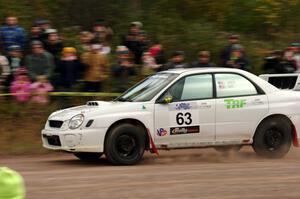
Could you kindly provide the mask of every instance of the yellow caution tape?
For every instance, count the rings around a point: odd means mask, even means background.
[[[120,93],[112,93],[94,92],[49,92],[48,95],[51,96],[83,96],[100,97],[116,97],[122,94]],[[30,93],[0,93],[0,97],[3,96],[11,96],[27,94],[32,94]]]

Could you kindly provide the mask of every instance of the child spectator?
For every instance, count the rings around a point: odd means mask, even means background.
[[[115,78],[115,80],[116,86],[114,87],[116,92],[121,92],[125,91],[128,87],[129,79],[129,77],[134,75],[136,74],[135,67],[134,63],[132,61],[132,57],[127,47],[125,46],[117,46],[116,52],[117,54],[117,63],[112,67],[112,71]]]
[[[37,81],[31,84],[30,87],[30,91],[32,95],[31,102],[37,103],[40,104],[47,104],[49,101],[48,96],[48,92],[52,91],[53,89],[52,85],[49,83],[47,77],[43,75],[39,75],[41,76],[37,76]]]
[[[14,80],[11,85],[10,87],[10,91],[11,93],[15,93],[14,97],[16,101],[21,103],[26,102],[30,99],[30,85],[31,83],[27,74],[27,70],[24,68],[20,68],[18,69],[17,69],[14,76]]]
[[[144,53],[142,58],[143,62],[142,74],[147,76],[152,74],[156,72],[160,66],[161,65],[156,64],[156,60],[155,59],[151,54],[150,52],[146,52]]]
[[[72,47],[64,47],[62,53],[62,57],[58,64],[59,80],[59,84],[62,90],[65,91],[71,91],[74,86],[74,85],[79,77],[80,74],[83,70],[83,64],[81,64],[77,57],[76,53],[76,49]]]

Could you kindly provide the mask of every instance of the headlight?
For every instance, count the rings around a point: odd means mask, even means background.
[[[69,123],[69,128],[71,129],[75,129],[81,126],[84,120],[84,115],[80,114],[77,115],[71,118],[70,122]]]

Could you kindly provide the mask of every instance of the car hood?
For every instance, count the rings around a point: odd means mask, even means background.
[[[123,102],[113,101],[109,102],[101,101],[90,101],[85,105],[73,107],[61,110],[54,112],[49,116],[49,120],[61,120],[65,121],[70,119],[74,116],[78,114],[83,114],[86,116],[92,116],[100,114],[108,114],[133,111],[142,110],[143,106],[144,105],[148,103],[142,102]]]

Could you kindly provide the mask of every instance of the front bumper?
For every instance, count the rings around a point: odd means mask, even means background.
[[[42,129],[42,137],[43,147],[48,149],[57,150],[61,150],[71,152],[104,152],[104,141],[105,135],[107,128],[87,129],[65,130],[56,129]]]

